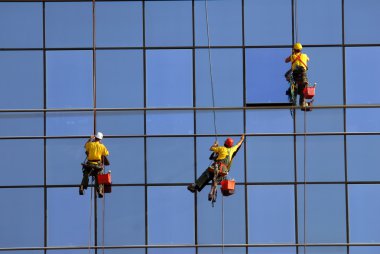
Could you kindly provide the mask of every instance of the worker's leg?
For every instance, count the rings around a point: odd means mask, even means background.
[[[82,179],[81,186],[83,186],[83,189],[87,189],[88,188],[89,176],[91,169],[89,168],[85,167],[82,169],[83,173],[83,177]]]
[[[209,170],[211,168],[207,168],[202,174],[195,182],[195,183],[190,185],[187,187],[189,191],[194,192],[196,191],[194,190],[198,190],[199,193],[207,184],[207,183],[213,179],[213,172]]]

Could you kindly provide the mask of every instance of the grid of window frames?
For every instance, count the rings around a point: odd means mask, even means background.
[[[139,253],[150,254],[169,253],[322,254],[374,254],[380,251],[380,216],[380,181],[378,147],[380,143],[380,88],[376,77],[380,68],[380,35],[378,31],[380,0],[239,0],[103,1],[0,1],[0,153],[2,162],[0,184],[2,203],[0,211],[0,252],[44,254],[81,253],[88,248],[90,253]],[[230,176],[237,181],[236,193],[225,199],[220,194],[214,207],[207,201],[208,187],[195,195],[188,192],[186,186],[197,178],[209,164],[209,148],[215,139],[215,123],[220,144],[228,135],[237,141],[242,133],[246,133],[246,141],[235,159]],[[109,148],[114,190],[103,199],[94,199],[89,189],[84,196],[78,196],[78,187],[81,177],[81,163],[85,157],[82,145],[95,130],[105,133],[104,143]],[[305,113],[296,108],[293,119],[285,103],[287,84],[283,76],[290,66],[284,63],[297,36],[310,58],[309,80],[318,83],[313,111]]]

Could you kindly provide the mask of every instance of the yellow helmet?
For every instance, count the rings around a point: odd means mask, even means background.
[[[294,50],[302,50],[302,44],[300,43],[295,43],[293,47]]]

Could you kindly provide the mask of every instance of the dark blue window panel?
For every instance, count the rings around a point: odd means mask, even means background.
[[[151,135],[158,134],[171,134],[169,135],[178,134],[194,134],[194,116],[193,111],[181,111],[148,111],[146,114],[146,122],[147,134]]]
[[[240,1],[229,1],[225,0],[215,1],[196,0],[194,8],[195,16],[195,41],[196,45],[204,46],[209,44],[207,35],[209,34],[210,45],[234,46],[242,45],[242,7]],[[207,3],[208,24],[207,24],[206,11],[206,5]],[[207,30],[207,26],[208,25],[208,32]]]
[[[96,3],[96,42],[97,46],[111,46],[115,47],[132,46],[142,46],[143,32],[142,23],[143,25],[142,13],[142,5],[141,1],[131,1],[129,2],[100,2]]]
[[[299,136],[297,139],[297,173],[298,173],[297,177],[298,181],[304,181],[304,164],[306,159],[306,180],[309,181],[345,181],[345,167],[344,144],[344,136],[307,136],[305,145],[303,136]]]
[[[293,118],[291,117],[290,110],[281,110],[278,109],[274,110],[246,110],[246,132],[249,133],[293,133]]]
[[[235,194],[227,197],[223,197],[220,191],[220,185],[217,189],[217,200],[213,208],[210,201],[208,201],[209,186],[206,186],[198,195],[198,212],[198,224],[198,244],[223,244],[222,224],[224,228],[224,244],[245,244],[245,209],[237,209],[237,207],[244,208],[245,196],[245,191],[244,186],[235,185]],[[222,209],[224,209],[224,219],[222,216]],[[202,253],[211,253],[209,252],[205,252],[206,248]]]
[[[121,108],[126,107],[144,107],[144,84],[143,61],[143,54],[141,50],[97,50],[97,62],[96,64],[97,70],[96,91],[97,107],[102,108],[113,107],[117,107]]]
[[[294,181],[294,142],[292,136],[287,137],[278,136],[280,137],[247,137],[246,141],[247,151],[247,178],[249,182],[287,182]]]
[[[67,2],[65,3],[46,3],[45,11],[46,19],[46,47],[52,48],[65,47],[92,47],[92,4],[89,2]]]
[[[165,183],[188,182],[192,182],[194,175],[194,138],[149,138],[147,141],[147,179],[148,183]]]
[[[350,48],[346,48],[346,84],[347,104],[380,104],[380,87],[376,85],[378,81],[378,74],[380,67],[380,63],[378,59],[380,58],[380,47],[354,47]],[[361,27],[360,30],[368,30]]]
[[[347,157],[348,179],[350,181],[380,181],[380,172],[377,166],[374,165],[380,165],[380,158],[378,152],[378,146],[380,142],[380,136],[376,135],[372,135],[368,136],[346,136],[347,144]]]
[[[296,248],[294,247],[255,247],[253,248],[248,248],[248,253],[251,254],[279,254],[277,253],[286,254],[296,254]]]
[[[243,105],[243,70],[242,49],[213,49],[210,51],[211,57],[211,68],[213,83],[213,89],[212,87],[210,71],[210,67],[209,54],[207,49],[198,49],[196,52],[196,57],[195,61],[196,65],[196,105],[199,107],[213,107],[213,93],[214,95],[214,103],[216,107],[230,106],[234,106],[238,107]]]
[[[5,109],[43,108],[43,90],[44,86],[43,81],[43,55],[41,51],[0,51],[0,68],[2,71],[0,77],[0,82],[2,91],[0,95],[0,108]]]
[[[353,108],[351,109],[347,109],[346,112],[346,121],[347,131],[350,132],[378,132],[380,128],[380,118],[378,117],[380,113],[380,109],[378,108]]]
[[[84,146],[88,139],[47,139],[46,144],[46,150],[47,184],[77,184],[79,185],[82,179],[82,168],[81,163],[85,161],[86,156]],[[88,133],[89,136],[92,133]]]
[[[217,134],[235,134],[244,132],[243,122],[243,111],[237,110],[224,111],[216,110],[215,113],[215,123],[214,120],[214,111],[205,111],[201,110],[197,111],[196,118],[196,124],[197,128],[196,132],[199,134],[215,134],[215,130],[214,123],[216,126],[216,130]]]
[[[129,184],[144,183],[144,172],[145,168],[144,163],[144,138],[104,138],[104,143],[109,151],[109,155],[108,158],[111,164],[108,169],[112,171],[112,182],[115,184]]]
[[[194,248],[149,248],[148,250],[148,254],[179,254],[177,253],[186,254],[194,254],[196,253]]]
[[[284,76],[288,69],[290,69],[290,65],[284,62],[285,58],[291,53],[290,49],[279,48],[272,48],[266,49],[260,48],[262,49],[246,49],[246,103],[283,103],[288,102],[288,98],[285,93],[288,87],[288,84]]]
[[[35,188],[31,188],[23,189],[25,188],[10,189],[2,188],[0,191],[2,198],[2,207],[0,210],[1,223],[0,240],[0,245],[2,248],[17,247],[39,247],[44,245],[44,192],[42,188],[37,189]]]
[[[226,247],[222,248],[224,249],[220,248],[198,248],[198,253],[201,254],[211,254],[218,253],[235,254],[245,254],[246,252],[245,248],[241,248],[233,247],[234,248]]]
[[[42,42],[43,37],[42,32],[43,27],[42,8],[42,3],[0,3],[0,48],[41,48],[43,43]]]
[[[208,160],[212,152],[209,149],[213,144],[215,140],[215,137],[203,137],[201,138],[197,138],[196,144],[197,148],[197,155],[196,159],[197,163],[197,178],[211,165],[212,161]],[[244,144],[243,144],[234,159],[229,173],[229,178],[233,178],[238,182],[244,182]],[[221,136],[223,137],[218,137],[218,141],[219,145],[223,145],[225,140],[228,136]],[[235,144],[240,141],[240,137],[232,137]],[[204,187],[207,188],[209,187]]]
[[[0,135],[3,136],[42,136],[44,131],[43,130],[44,121],[43,120],[43,113],[0,113]]]
[[[192,1],[187,0],[185,1],[145,1],[146,46],[191,46],[193,41],[192,34]]]
[[[345,185],[331,184],[315,184],[306,186],[306,243],[346,243],[346,206]],[[305,190],[303,185],[298,185],[298,238],[300,243],[304,243],[304,213],[304,196]]]
[[[119,248],[115,249],[107,249],[106,248],[105,253],[110,254],[144,254],[146,253],[144,248],[128,248],[122,249]],[[99,253],[99,250],[98,251]],[[82,252],[83,254],[83,251]]]
[[[244,6],[245,36],[245,45],[271,45],[292,44],[292,2],[291,0],[282,1],[284,0],[245,0]]]
[[[90,199],[91,195],[90,187],[83,197],[78,194],[78,187],[74,188],[49,188],[47,191],[47,209],[48,213],[47,220],[47,245],[50,246],[89,246],[89,232],[90,224],[91,222],[91,228],[94,228],[94,224],[93,220],[94,216],[94,209],[89,208],[94,201]],[[91,232],[91,238],[90,245],[94,245],[94,240],[93,229]],[[92,214],[89,212],[92,210]],[[93,219],[90,221],[90,217]]]
[[[306,113],[306,116],[304,111],[297,110],[296,115],[296,133],[305,133],[305,117],[306,119],[306,132],[344,132],[344,111],[341,109],[318,109],[314,108],[313,110]]]
[[[378,246],[353,246],[349,247],[349,253],[352,254],[376,254],[380,252],[380,247]]]
[[[301,254],[346,254],[347,252],[347,247],[338,246],[335,246],[331,247],[306,247],[306,252],[304,247],[299,247],[299,249],[298,253]],[[361,254],[363,254],[362,252]],[[351,254],[351,251],[350,252]]]
[[[51,112],[47,113],[46,120],[46,132],[48,136],[74,135],[90,135],[93,131],[93,126],[94,122],[93,117],[93,112]]]
[[[187,190],[185,186],[179,186],[177,187],[148,187],[148,244],[194,244],[194,196]]]
[[[97,125],[97,129],[100,130],[108,135],[135,135],[144,134],[144,111],[98,111],[96,117]]]
[[[46,57],[46,72],[47,86],[46,90],[47,94],[47,108],[88,108],[93,106],[92,55],[92,51],[48,51]]]
[[[379,215],[380,207],[380,203],[376,201],[380,194],[380,185],[371,185],[360,184],[356,185],[349,185],[348,201],[349,207],[349,226],[350,243],[375,243],[380,241],[380,236],[378,232],[380,225],[380,219]]]
[[[298,11],[298,32],[299,41],[305,44],[342,44],[342,0],[324,0],[320,1],[304,0],[299,2],[297,7]]]
[[[83,249],[65,249],[63,250],[47,250],[46,253],[49,254],[79,254],[83,253]],[[90,253],[88,254],[95,254],[95,250],[90,250]],[[109,250],[106,250],[106,253],[108,254],[109,252]],[[88,253],[88,250],[85,251]]]
[[[248,186],[248,221],[249,232],[248,243],[254,244],[258,243],[295,243],[295,216],[294,193],[294,186],[290,185],[286,186],[275,185],[277,186]]]
[[[379,27],[376,25],[380,23],[380,16],[378,15],[378,11],[380,8],[380,2],[376,0],[366,0],[362,1],[350,0],[346,0],[344,4],[345,18],[345,42],[354,44],[357,43],[380,43],[380,34],[376,32]]]
[[[44,254],[44,251],[42,250],[33,250],[35,251],[31,250],[26,250],[28,251],[11,251],[11,253],[18,254]]]
[[[112,186],[112,193],[106,194],[106,198],[105,202],[102,201],[98,202],[98,244],[103,242],[103,219],[104,217],[104,245],[145,245],[145,192],[144,187],[120,187]]]
[[[21,140],[16,139],[14,140],[0,140],[0,153],[2,156],[2,176],[0,179],[0,185],[40,185],[44,183],[44,145],[43,140]]]

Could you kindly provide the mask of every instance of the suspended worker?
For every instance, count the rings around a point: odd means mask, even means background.
[[[198,178],[194,184],[191,184],[186,188],[193,193],[197,190],[199,192],[212,180],[214,179],[215,172],[221,176],[227,175],[229,171],[234,157],[238,151],[244,140],[244,135],[242,135],[239,142],[233,147],[233,142],[234,142],[232,138],[227,138],[224,143],[224,146],[219,146],[217,141],[210,147],[210,151],[213,151],[217,156],[212,165],[205,170],[202,175]]]
[[[291,70],[288,71],[285,75],[288,81],[290,80],[289,75],[292,75],[293,79],[296,84],[296,88],[297,94],[300,96],[299,101],[299,106],[304,107],[308,106],[305,101],[303,92],[304,88],[308,85],[308,81],[307,74],[309,57],[305,54],[300,51],[302,51],[302,47],[301,43],[295,43],[293,46],[292,55],[291,55],[285,59],[285,63],[291,62]]]
[[[105,157],[109,155],[109,152],[104,144],[100,143],[103,138],[103,133],[97,132],[95,136],[91,136],[84,146],[87,157],[86,162],[82,164],[83,166],[82,170],[83,176],[81,184],[79,188],[79,194],[82,195],[84,194],[84,190],[88,187],[89,176],[95,177],[95,187],[99,198],[102,198],[104,193],[104,186],[99,186],[97,176],[100,173],[104,170],[104,166],[109,164],[107,157]]]

